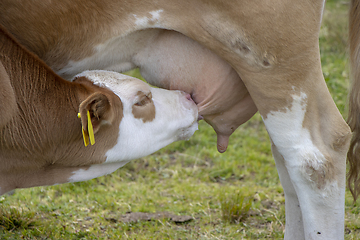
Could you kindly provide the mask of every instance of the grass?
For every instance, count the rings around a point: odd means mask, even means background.
[[[221,207],[222,217],[225,222],[233,223],[237,224],[244,221],[248,217],[250,208],[251,208],[253,200],[253,197],[245,196],[243,192],[247,193],[248,194],[249,190],[245,190],[241,189],[243,190],[238,190],[237,192],[233,193],[224,192],[220,194],[219,199],[220,205]]]
[[[3,206],[1,206],[0,211],[0,225],[3,230],[9,231],[13,231],[19,229],[32,228],[34,225],[35,221],[34,217],[35,213],[26,211],[24,214],[22,210],[19,211],[17,208],[12,207],[8,208]]]
[[[216,149],[216,136],[213,130],[203,122],[199,126],[200,130],[188,141],[177,142],[148,157],[133,161],[111,175],[84,182],[18,190],[12,195],[0,196],[0,239],[223,239],[278,239],[283,237],[285,222],[284,196],[271,153],[269,137],[258,113],[251,120],[240,127],[230,139],[230,144],[226,153],[220,155]],[[341,112],[346,116],[346,98],[348,86],[347,25],[347,5],[339,1],[327,1],[321,33],[320,42],[324,75],[331,93]],[[122,216],[130,212],[143,212],[147,213],[166,212],[182,215],[191,216],[194,220],[182,223],[175,222],[165,218],[150,221],[120,222]],[[360,239],[359,204],[353,205],[350,193],[346,191],[346,239]]]

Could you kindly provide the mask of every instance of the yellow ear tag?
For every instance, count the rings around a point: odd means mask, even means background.
[[[86,134],[83,128],[82,129],[83,138],[84,142],[84,145],[87,146],[89,145],[89,136],[90,138],[91,145],[93,145],[95,144],[95,140],[94,136],[93,127],[92,125],[89,111],[87,111],[88,128],[88,131],[89,135]],[[81,118],[81,114],[79,112],[78,114],[78,118]]]
[[[89,138],[85,132],[83,128],[82,127],[82,131],[84,142],[85,147],[89,145]]]
[[[87,111],[88,127],[88,129],[90,140],[91,145],[94,145],[95,143],[95,139],[94,135],[93,126],[91,120],[89,111]]]

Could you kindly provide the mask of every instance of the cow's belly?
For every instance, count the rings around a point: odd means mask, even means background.
[[[66,65],[49,64],[61,76],[66,79],[72,79],[74,75],[86,70],[93,70],[100,69],[121,72],[125,72],[137,67],[133,60],[135,54],[142,51],[142,49],[155,39],[162,30],[158,29],[152,29],[146,30],[135,31],[131,33],[113,37],[93,47],[93,54],[87,57],[77,61],[73,60],[68,61]]]

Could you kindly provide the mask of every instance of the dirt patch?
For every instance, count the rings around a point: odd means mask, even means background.
[[[142,221],[150,221],[162,219],[168,219],[173,222],[176,223],[185,223],[190,221],[194,219],[190,216],[183,215],[183,216],[176,215],[168,212],[147,213],[143,212],[129,212],[123,215],[122,215],[118,218],[104,218],[107,220],[114,223],[119,222],[128,223]]]

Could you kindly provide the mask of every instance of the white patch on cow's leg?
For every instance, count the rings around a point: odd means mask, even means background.
[[[286,217],[285,228],[285,234],[284,239],[286,240],[301,239],[305,239],[304,234],[304,229],[301,210],[300,205],[298,198],[287,169],[285,165],[284,159],[278,151],[275,145],[272,143],[272,151],[279,177],[284,190],[285,198]]]
[[[129,161],[122,161],[124,162],[109,163],[99,164],[90,166],[87,170],[81,169],[73,172],[73,175],[69,178],[68,182],[76,182],[89,180],[95,178],[112,173],[113,172],[127,163]]]
[[[284,158],[286,167],[297,195],[299,201],[303,219],[305,239],[343,239],[344,204],[344,190],[343,183],[344,179],[335,178],[334,169],[331,160],[326,152],[322,151],[314,144],[313,138],[317,133],[311,133],[303,125],[307,108],[307,96],[304,92],[293,96],[293,100],[292,105],[286,109],[282,109],[276,112],[270,112],[264,119],[267,130],[274,144],[277,148],[279,152]],[[286,211],[292,211],[287,208]]]

